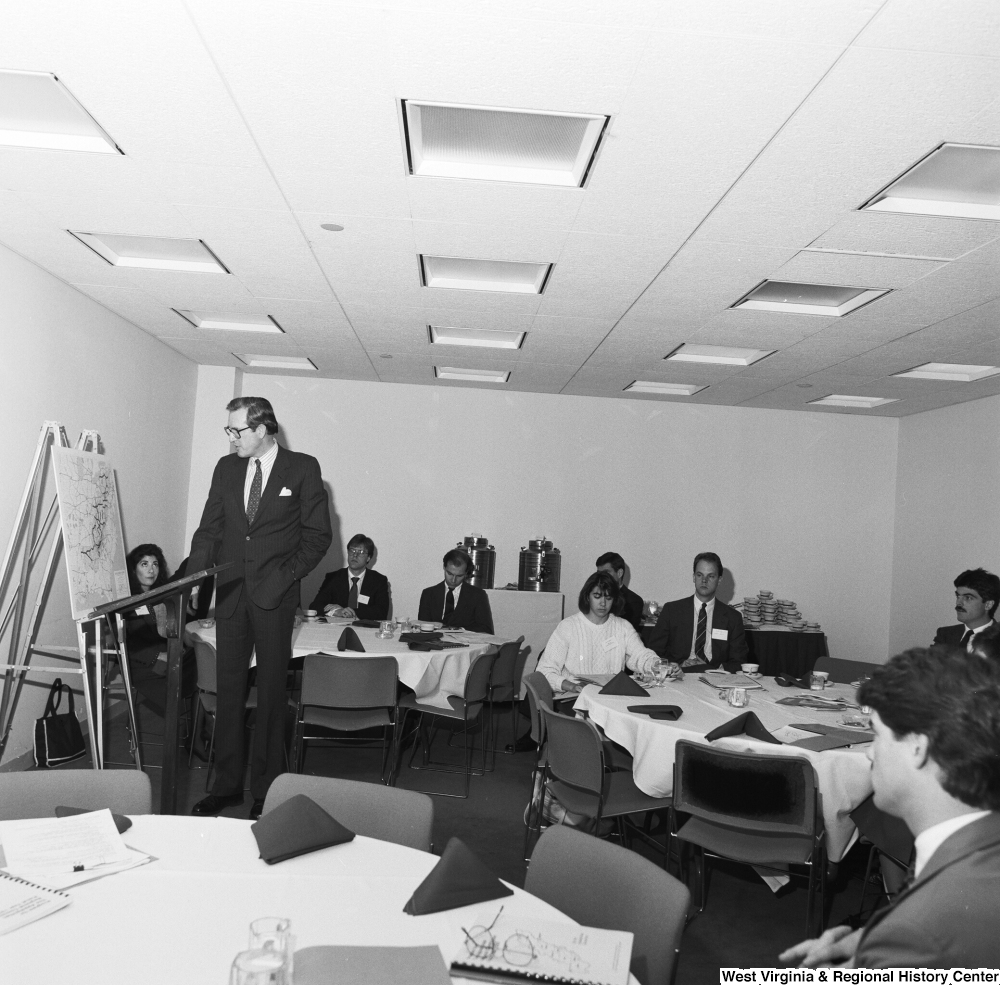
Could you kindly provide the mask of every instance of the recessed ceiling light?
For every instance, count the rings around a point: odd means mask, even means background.
[[[765,280],[731,307],[742,309],[841,317],[889,293],[889,289],[879,289]]]
[[[893,212],[948,217],[1000,220],[1000,147],[945,142],[932,151],[862,206],[862,210]]]
[[[436,288],[529,294],[542,294],[553,266],[549,263],[523,262],[419,255],[421,286]]]
[[[601,137],[610,119],[607,115],[565,113],[408,100],[401,100],[406,161],[409,173],[416,176],[475,179],[582,187],[591,171]]]
[[[511,371],[505,371],[448,367],[435,367],[435,374],[437,378],[488,383],[507,383]]]
[[[271,315],[231,315],[216,313],[210,313],[180,309],[172,309],[179,315],[197,328],[207,330],[225,330],[279,334],[285,332]]]
[[[1000,367],[977,365],[971,365],[940,363],[931,362],[914,368],[908,371],[892,375],[902,378],[940,380],[962,382],[972,382],[1000,374]]]
[[[820,399],[809,401],[809,405],[834,406],[861,409],[870,409],[884,405],[891,402],[895,402],[898,398],[882,398],[835,394],[832,394]]]
[[[748,366],[772,354],[775,350],[767,350],[684,343],[663,358],[672,361],[704,363],[739,366]]]
[[[636,380],[627,386],[623,392],[634,392],[674,396],[690,396],[707,388],[708,385],[693,385]]]
[[[438,345],[455,345],[477,347],[487,347],[518,350],[523,342],[526,332],[491,331],[459,328],[447,328],[428,325],[430,343]]]
[[[335,232],[344,231],[344,226],[339,224],[331,223],[321,223],[321,228],[328,231]]]
[[[50,73],[10,70],[0,70],[0,145],[105,153],[123,153],[107,132],[103,130],[56,76]]]
[[[112,265],[116,266],[179,271],[229,274],[228,270],[202,240],[87,233],[69,230],[72,235]]]
[[[250,367],[295,370],[317,371],[317,366],[309,359],[304,357],[260,354],[232,353],[235,357]]]

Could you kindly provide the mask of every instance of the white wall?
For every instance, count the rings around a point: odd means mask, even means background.
[[[1000,397],[990,397],[905,418],[900,421],[898,478],[896,495],[890,652],[895,653],[912,646],[925,646],[933,639],[935,627],[955,624],[953,579],[963,570],[981,566],[1000,573],[1000,526],[997,521],[997,505],[1000,488]]]
[[[43,420],[61,421],[73,444],[82,429],[98,430],[106,454],[115,467],[126,542],[130,547],[148,540],[160,544],[172,566],[182,558],[197,369],[193,363],[22,258],[0,246],[0,386],[7,420],[4,461],[5,480],[0,483],[0,540],[7,546]],[[12,734],[2,759],[5,764],[30,749],[34,719],[40,715],[50,677],[32,676],[21,694]],[[75,643],[75,626],[70,617],[65,570],[60,560],[41,626],[41,643]],[[10,639],[3,637],[0,658],[6,664]]]
[[[897,422],[881,419],[452,388],[245,375],[241,390],[272,400],[286,446],[318,457],[331,492],[336,540],[325,563],[303,583],[305,602],[309,603],[325,571],[344,565],[344,545],[355,532],[368,533],[380,548],[377,567],[391,579],[396,614],[415,616],[420,589],[441,579],[441,555],[467,533],[482,532],[497,548],[496,585],[517,580],[519,550],[531,536],[548,535],[563,554],[562,590],[568,594],[567,612],[598,554],[617,549],[630,565],[634,591],[662,602],[691,592],[690,563],[698,550],[717,550],[736,581],[728,587],[738,597],[766,588],[799,602],[806,616],[824,624],[834,656],[882,661],[888,650],[888,587],[891,577]],[[196,423],[195,444],[206,441],[220,455],[227,451],[221,429],[231,389],[213,378],[218,407]],[[210,463],[191,478],[192,515],[199,513],[212,475]],[[202,367],[199,390],[210,385]]]

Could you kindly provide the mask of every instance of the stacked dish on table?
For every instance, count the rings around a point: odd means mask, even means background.
[[[770,628],[780,626],[795,632],[820,632],[820,623],[806,621],[794,601],[785,599],[775,599],[773,591],[761,590],[756,597],[744,597],[743,603],[735,606],[742,609],[746,628],[753,629]]]

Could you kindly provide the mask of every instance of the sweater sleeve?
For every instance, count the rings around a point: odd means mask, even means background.
[[[639,635],[633,626],[625,620],[620,620],[624,625],[626,662],[626,666],[635,672],[649,673],[661,658],[655,651],[644,646]]]
[[[555,629],[549,639],[539,660],[536,670],[544,675],[554,691],[562,691],[562,681],[565,676],[565,664],[569,649],[569,634],[566,626],[567,620],[563,620]]]

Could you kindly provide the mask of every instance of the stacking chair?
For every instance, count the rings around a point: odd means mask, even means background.
[[[552,826],[542,835],[533,853],[525,881],[525,890],[547,902],[581,924],[609,930],[630,931],[634,936],[630,970],[641,985],[670,985],[674,978],[690,895],[684,884],[642,856],[563,826]]]
[[[0,820],[52,817],[56,807],[63,806],[99,810],[106,808],[121,814],[153,814],[151,784],[147,774],[135,769],[108,770],[68,769],[0,773]]]
[[[427,852],[431,852],[434,809],[432,799],[423,793],[352,780],[285,773],[275,778],[268,791],[263,810],[264,815],[293,796],[303,793],[356,834],[406,846]]]
[[[829,680],[835,683],[844,683],[848,684],[864,676],[870,676],[873,669],[879,665],[866,662],[820,656],[813,667],[814,671],[828,672]]]
[[[462,697],[449,695],[449,709],[421,703],[413,694],[404,695],[398,702],[405,714],[411,711],[419,713],[416,741],[408,763],[411,769],[465,774],[464,793],[458,794],[433,791],[438,795],[467,799],[472,775],[483,775],[486,771],[486,754],[487,734],[483,711],[489,695],[489,684],[495,653],[484,653],[474,659],[467,674]],[[430,749],[436,729],[446,727],[455,732],[461,729],[464,743],[464,767],[430,761]],[[473,769],[472,760],[476,732],[482,733],[482,769]],[[418,749],[422,749],[422,765],[414,765],[413,761]],[[427,719],[433,721],[434,731],[428,736]]]
[[[825,866],[824,828],[813,765],[805,757],[765,755],[724,750],[682,739],[676,744],[673,789],[674,833],[680,841],[700,848],[700,913],[705,908],[707,875],[704,856],[717,857],[765,868],[775,868],[788,875],[787,865],[805,865],[808,869],[807,933],[817,933],[823,929],[825,912]],[[820,907],[813,904],[818,893]]]
[[[547,756],[547,788],[566,810],[593,819],[594,831],[599,831],[602,819],[614,820],[621,843],[626,844],[629,832],[626,822],[628,816],[653,811],[670,809],[671,798],[656,798],[648,796],[636,787],[632,772],[627,770],[612,771],[608,769],[604,743],[596,726],[589,720],[564,716],[542,707],[541,715],[544,724]],[[633,824],[632,831],[641,834]]]
[[[544,722],[541,715],[541,708],[553,710],[552,689],[544,675],[536,671],[526,676],[523,680],[529,705],[530,736],[537,746],[536,760],[531,772],[532,792],[525,814],[525,832],[523,855],[525,861],[529,860],[529,840],[533,831],[538,832],[541,827],[541,814],[544,790],[541,778],[544,774],[546,759]]]
[[[873,909],[877,907],[881,894],[890,899],[898,892],[915,857],[915,839],[905,822],[900,818],[887,814],[874,805],[872,794],[849,814],[855,823],[863,843],[871,843],[867,862],[858,914],[854,924],[861,927],[868,921],[865,912],[865,901],[877,860],[879,888],[876,892]]]
[[[293,760],[295,772],[303,772],[306,742],[369,743],[369,739],[330,736],[327,731],[353,732],[382,727],[382,764],[380,778],[391,786],[394,777],[397,741],[397,705],[398,663],[393,656],[345,657],[311,653],[304,658],[301,693],[296,721]]]
[[[515,641],[510,641],[501,645],[494,660],[489,687],[490,755],[489,771],[494,770],[499,727],[495,714],[495,704],[509,701],[511,706],[511,746],[516,740],[517,703],[520,691],[521,678],[528,653],[527,648],[522,652],[521,645],[524,639],[523,634]]]

